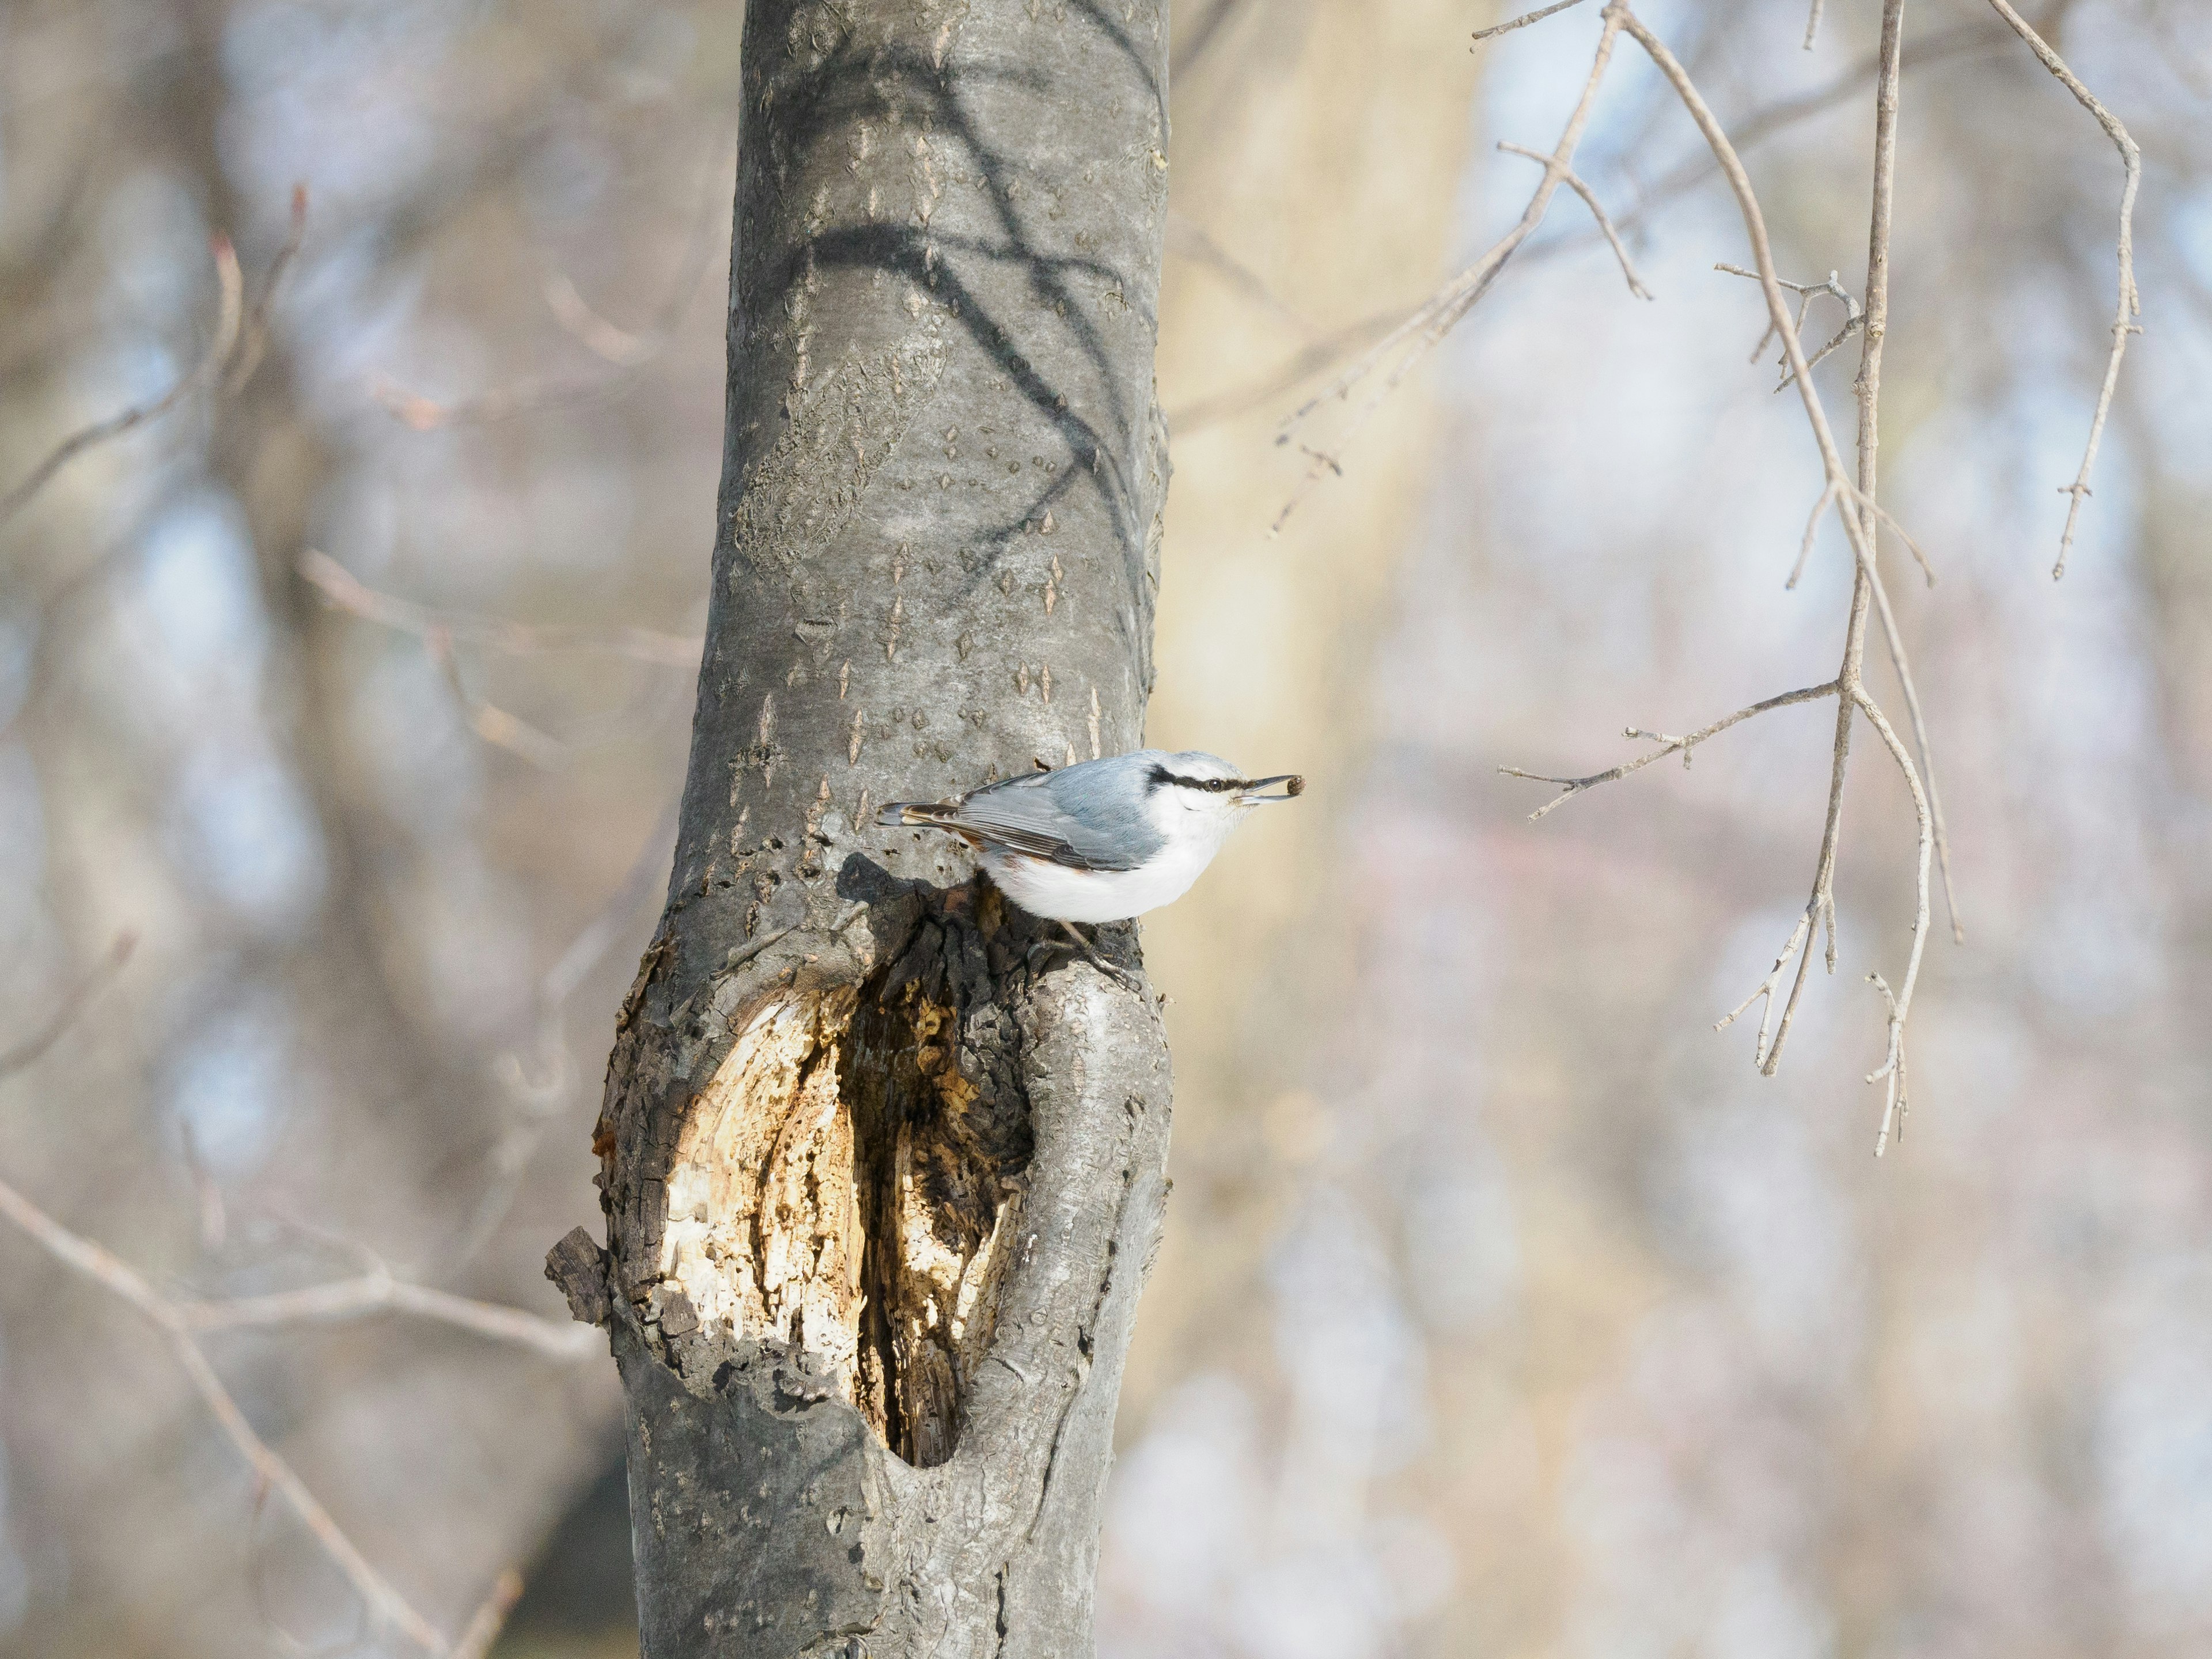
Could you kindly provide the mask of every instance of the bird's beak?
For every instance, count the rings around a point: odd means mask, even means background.
[[[1240,787],[1237,793],[1238,804],[1245,805],[1281,803],[1303,793],[1305,781],[1297,775],[1282,775],[1276,776],[1248,781]],[[1284,793],[1279,794],[1260,793],[1279,784],[1285,786]]]

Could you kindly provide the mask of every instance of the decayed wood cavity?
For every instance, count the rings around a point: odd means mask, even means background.
[[[660,1243],[660,1274],[680,1284],[701,1326],[743,1337],[767,1337],[809,1349],[849,1378],[856,1354],[865,1237],[855,1204],[853,1125],[837,1087],[838,1042],[851,1018],[856,994],[848,990],[775,995],[752,1012],[720,1066],[684,1116],[667,1177],[667,1218]]]
[[[918,1466],[943,1462],[954,1449],[965,1381],[985,1357],[1019,1206],[1018,1176],[1026,1154],[1026,1126],[1009,1052],[1012,1022],[994,1006],[969,1007],[927,962],[883,976],[864,991],[776,991],[743,1018],[733,1048],[683,1116],[666,1179],[668,1204],[659,1265],[662,1280],[679,1286],[706,1334],[788,1342],[812,1352],[895,1452]]]

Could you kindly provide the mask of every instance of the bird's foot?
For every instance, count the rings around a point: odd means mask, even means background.
[[[1058,924],[1067,937],[1066,940],[1041,940],[1030,948],[1032,956],[1037,951],[1072,948],[1101,972],[1130,989],[1142,994],[1144,988],[1139,979],[1130,972],[1106,960],[1072,923],[1062,921]]]

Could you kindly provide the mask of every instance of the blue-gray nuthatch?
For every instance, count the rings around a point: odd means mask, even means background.
[[[1187,891],[1251,807],[1286,800],[1304,792],[1304,779],[1290,775],[1247,781],[1228,763],[1209,753],[1146,750],[1036,772],[986,786],[949,802],[886,804],[877,815],[878,824],[942,828],[978,849],[981,863],[1002,893],[1022,908],[1049,921],[1091,923],[1125,920],[1167,903]],[[1285,786],[1282,794],[1262,793],[1277,785]]]

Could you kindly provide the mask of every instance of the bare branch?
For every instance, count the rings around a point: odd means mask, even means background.
[[[1861,420],[1858,482],[1848,477],[1775,272],[1763,214],[1738,154],[1678,60],[1621,0],[1607,7],[1666,77],[1701,131],[1739,203],[1769,311],[1822,459],[1825,501],[1833,500],[1854,556],[1856,572],[1844,657],[1835,682],[1839,696],[1827,810],[1813,887],[1798,927],[1760,991],[1771,1017],[1773,994],[1793,952],[1796,973],[1769,1043],[1763,1016],[1759,1066],[1763,1073],[1773,1074],[1809,972],[1813,928],[1826,925],[1827,969],[1836,966],[1833,885],[1852,719],[1863,714],[1893,745],[1894,734],[1861,680],[1866,617],[1878,600],[1892,656],[1902,680],[1910,683],[1909,664],[1876,567],[1875,535],[1885,515],[1873,504],[1881,348],[1886,331],[1888,244],[1895,156],[1895,120],[1901,69],[1902,0],[1885,0],[1881,65],[1878,78],[1875,205],[1870,232],[1862,368],[1856,386]],[[1917,774],[1899,745],[1893,751],[1905,760],[1916,800],[1926,815],[1929,842],[1933,843],[1933,818]],[[1915,975],[1925,938],[1925,902],[1911,949]],[[1894,1035],[1902,1049],[1902,1014]],[[1909,1012],[1909,989],[1898,1006]]]
[[[1571,169],[1561,168],[1562,178],[1584,202],[1616,256],[1631,291],[1637,297],[1649,301],[1654,297],[1640,281],[1626,249],[1592,188]],[[1497,145],[1499,150],[1527,158],[1549,167],[1553,159],[1540,152],[1502,141]]]
[[[1823,15],[1825,0],[1812,0],[1805,33],[1802,42],[1802,49],[1808,52],[1814,49]]]
[[[1211,269],[1244,297],[1310,338],[1317,331],[1311,321],[1277,295],[1263,277],[1226,250],[1201,226],[1171,209],[1167,220],[1166,252]]]
[[[1794,590],[1802,575],[1816,539],[1819,526],[1830,506],[1837,500],[1838,493],[1831,481],[1825,487],[1809,518],[1802,542],[1798,557],[1785,584],[1785,591]]]
[[[546,408],[585,404],[628,390],[644,369],[664,354],[714,265],[717,240],[720,165],[729,136],[727,124],[716,124],[706,148],[716,162],[706,168],[701,198],[672,289],[647,331],[623,330],[592,308],[566,274],[556,271],[546,276],[541,289],[556,322],[586,349],[614,366],[615,373],[588,378],[555,375],[534,376],[462,400],[442,404],[407,390],[380,373],[369,376],[368,395],[402,422],[420,432],[460,424],[491,423]]]
[[[1809,908],[1802,913],[1766,977],[1739,1006],[1716,1023],[1715,1030],[1726,1030],[1756,1001],[1762,1002],[1762,1018],[1754,1042],[1754,1064],[1764,1072],[1779,988],[1801,947],[1808,944],[1814,911]]]
[[[1554,3],[1517,16],[1504,23],[1476,31],[1472,37],[1474,42],[1478,45],[1493,38],[1527,27],[1579,3],[1581,0],[1554,0]]]
[[[2141,179],[2141,150],[2122,124],[2090,93],[2053,50],[2007,0],[1990,0],[1992,7],[2050,72],[2099,123],[2120,154],[2125,172],[2117,241],[2118,298],[2111,331],[2112,342],[2081,468],[2074,483],[2059,489],[2071,498],[2052,578],[2063,578],[2083,502],[2091,493],[2088,482],[2110,410],[2128,337],[2142,330],[2132,322],[2141,311],[2132,264],[2132,217]]]
[[[1560,785],[1563,793],[1529,815],[1534,822],[1591,787],[1622,778],[1674,753],[1682,753],[1686,766],[1694,746],[1741,722],[1773,709],[1832,696],[1839,690],[1835,681],[1780,695],[1739,709],[1692,733],[1678,736],[1627,728],[1623,735],[1632,739],[1643,738],[1658,743],[1662,746],[1638,758],[1597,774],[1575,779],[1540,775],[1504,765],[1498,769],[1506,775]]]
[[[1842,286],[1838,273],[1832,271],[1825,282],[1809,285],[1778,278],[1781,286],[1802,296],[1794,325],[1802,342],[1802,326],[1813,300],[1826,295],[1837,299],[1845,307],[1845,321],[1838,332],[1808,359],[1808,368],[1815,367],[1839,347],[1863,325],[1863,313],[1856,299]],[[1759,273],[1723,261],[1716,264],[1715,270],[1757,281]],[[1774,337],[1776,331],[1771,322],[1750,356],[1754,362],[1762,353],[1766,341]],[[1775,390],[1779,392],[1794,382],[1794,372],[1785,367]]]
[[[150,403],[134,406],[70,435],[0,499],[0,525],[13,517],[71,459],[169,412],[196,391],[213,383],[231,356],[238,340],[241,316],[242,278],[234,246],[227,235],[218,234],[210,241],[220,289],[216,331],[199,362],[160,398]]]

